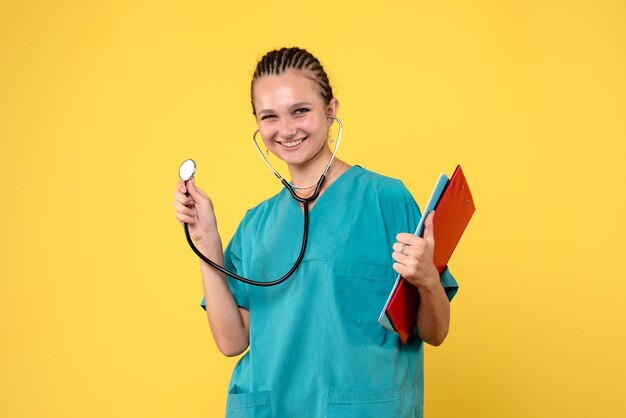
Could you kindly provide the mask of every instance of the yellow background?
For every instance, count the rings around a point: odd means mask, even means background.
[[[462,286],[453,304],[452,328],[445,345],[426,351],[426,417],[624,417],[626,377],[625,239],[626,187],[626,4],[622,1],[498,1],[299,2],[3,1],[0,5],[0,170],[1,186],[0,309],[0,417],[222,417],[227,385],[235,361],[217,352],[199,304],[202,292],[198,265],[175,218],[172,204],[179,163],[190,156],[198,162],[197,183],[214,198],[223,239],[226,243],[246,209],[279,190],[280,185],[262,163],[249,140],[255,126],[249,102],[249,83],[256,61],[269,49],[292,44],[310,49],[326,66],[341,106],[339,113],[345,125],[341,158],[403,180],[423,206],[437,175],[461,163],[471,184],[478,209],[449,265]]]

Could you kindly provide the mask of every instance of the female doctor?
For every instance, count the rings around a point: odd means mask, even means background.
[[[275,287],[255,287],[230,279],[201,261],[204,296],[203,304],[216,345],[225,356],[237,356],[248,350],[236,365],[228,389],[226,417],[421,417],[423,413],[423,342],[437,346],[445,340],[450,322],[450,302],[458,286],[446,268],[440,276],[432,261],[434,248],[432,214],[426,221],[424,239],[412,235],[421,216],[414,199],[401,182],[336,159],[331,164],[319,196],[311,206],[308,245],[303,261],[291,278]],[[301,197],[309,197],[332,156],[329,133],[339,106],[320,61],[303,48],[285,48],[268,52],[256,66],[251,89],[253,111],[265,148],[287,164],[292,183]],[[178,221],[189,225],[189,233],[202,253],[243,277],[275,279],[288,271],[300,251],[299,233],[303,225],[303,208],[285,189],[247,212],[224,252],[211,200],[191,179],[186,186],[182,180],[178,184],[174,204]],[[394,282],[397,271],[418,288],[421,297],[414,334],[406,345],[376,321]]]

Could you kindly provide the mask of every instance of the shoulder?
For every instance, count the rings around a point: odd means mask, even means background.
[[[358,171],[354,177],[352,193],[355,201],[355,211],[364,216],[370,225],[380,225],[388,234],[388,242],[394,242],[395,236],[398,232],[414,231],[421,216],[419,207],[411,194],[401,180],[370,171],[361,167],[355,166]]]
[[[401,180],[387,176],[371,171],[359,166],[354,166],[353,169],[357,170],[355,178],[355,185],[363,191],[376,196],[380,199],[385,201],[404,200],[413,200],[412,195]]]
[[[286,196],[287,190],[283,189],[269,198],[261,202],[255,206],[247,210],[239,225],[240,229],[244,226],[258,224],[266,220],[272,210],[282,201],[289,196]]]
[[[229,242],[227,250],[233,250],[240,251],[240,248],[244,241],[259,232],[268,221],[271,212],[281,198],[282,191],[247,210],[243,218],[239,221],[238,225]]]

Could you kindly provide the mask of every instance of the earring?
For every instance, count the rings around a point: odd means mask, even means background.
[[[266,147],[266,153],[269,157],[269,151]]]

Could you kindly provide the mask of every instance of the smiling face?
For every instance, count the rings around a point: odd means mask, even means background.
[[[337,111],[338,103],[334,98],[327,105],[320,94],[319,86],[306,71],[290,69],[278,75],[265,75],[256,79],[253,86],[253,101],[260,134],[268,150],[287,163],[291,169],[327,164],[331,154],[327,141],[328,130]]]

